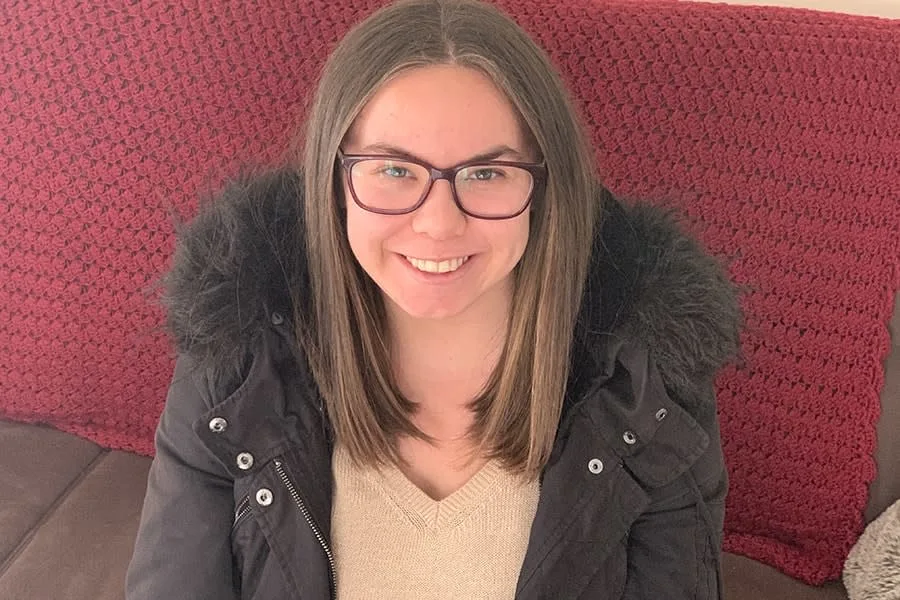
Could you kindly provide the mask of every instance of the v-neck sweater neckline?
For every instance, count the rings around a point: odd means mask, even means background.
[[[440,500],[433,499],[415,484],[397,467],[392,465],[378,470],[369,472],[369,476],[375,478],[377,483],[416,528],[435,531],[452,527],[480,506],[489,493],[504,482],[507,477],[514,477],[505,472],[500,464],[495,460],[489,460],[461,487],[446,497]]]

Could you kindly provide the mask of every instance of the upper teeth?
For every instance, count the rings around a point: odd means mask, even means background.
[[[455,271],[468,260],[468,257],[464,257],[445,260],[438,262],[439,261],[424,260],[411,257],[406,257],[409,263],[413,265],[418,270],[431,273],[445,273]]]

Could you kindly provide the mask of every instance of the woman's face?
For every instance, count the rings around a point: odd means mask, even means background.
[[[348,241],[358,263],[382,290],[390,314],[398,308],[413,318],[434,319],[483,315],[507,310],[512,290],[512,271],[521,258],[528,240],[529,211],[507,220],[484,220],[465,215],[454,202],[448,180],[436,180],[423,204],[413,212],[400,215],[383,215],[363,210],[352,200],[344,171]],[[423,160],[438,168],[448,168],[492,152],[496,160],[533,162],[512,105],[487,77],[475,70],[449,65],[420,67],[400,74],[377,91],[354,122],[342,147],[345,154],[403,154]],[[388,174],[393,177],[404,174],[394,170]]]

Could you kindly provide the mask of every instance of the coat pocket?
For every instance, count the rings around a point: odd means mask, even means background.
[[[249,482],[237,482],[235,490],[235,505],[231,535],[232,571],[235,585],[241,590],[241,600],[266,600],[295,597],[288,592],[289,587],[277,561],[270,561],[270,550],[266,538],[258,524],[263,511],[258,503],[259,489],[255,494],[247,492]]]
[[[250,497],[249,494],[242,498],[240,502],[237,504],[234,515],[232,530],[232,534],[242,522],[248,518],[252,510]]]

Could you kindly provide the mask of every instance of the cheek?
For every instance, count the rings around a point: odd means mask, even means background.
[[[396,218],[377,214],[366,211],[360,208],[350,199],[346,206],[346,232],[348,243],[356,259],[363,268],[372,275],[371,270],[380,263],[385,253],[385,243],[393,234],[397,227]]]
[[[504,239],[509,255],[509,259],[513,264],[513,268],[519,263],[528,245],[530,224],[529,214],[526,212],[509,224],[509,228],[505,233]]]

